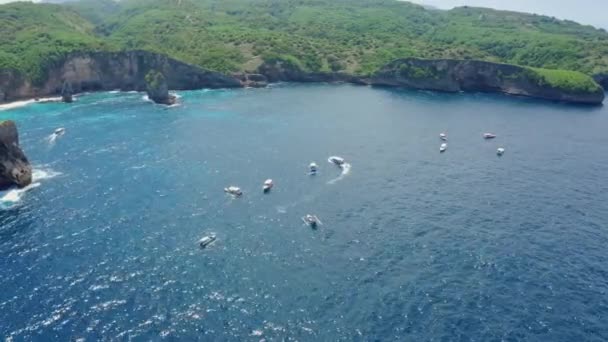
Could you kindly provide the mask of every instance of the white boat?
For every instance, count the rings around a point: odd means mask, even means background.
[[[64,134],[65,132],[65,128],[61,127],[62,128],[57,128],[54,132],[53,134],[57,136],[60,136]]]
[[[315,175],[317,173],[318,169],[317,163],[313,162],[309,164],[309,174],[311,175]]]
[[[447,145],[448,144],[445,143],[441,144],[440,148],[440,152],[445,152],[447,149]]]
[[[497,154],[498,156],[502,156],[505,152],[505,149],[503,148],[498,148],[497,150]]]
[[[492,139],[496,138],[496,135],[491,133],[484,133],[483,135],[484,139]]]
[[[231,186],[224,189],[225,192],[236,197],[240,196],[243,194],[240,188],[235,186]]]
[[[215,239],[217,239],[215,234],[211,234],[201,238],[198,242],[201,248],[205,248],[211,244],[217,240]]]
[[[342,166],[346,163],[345,162],[344,158],[336,156],[330,156],[328,160],[329,162],[341,167]]]
[[[272,188],[274,184],[273,183],[272,179],[267,179],[264,183],[263,188],[263,192],[265,193],[269,192]]]
[[[446,141],[447,141],[447,134],[445,133],[440,133],[440,135],[439,135],[441,140]]]
[[[315,228],[316,228],[320,225],[322,225],[322,223],[319,218],[315,215],[308,214],[303,217],[302,216],[302,221],[307,225],[314,229]]]

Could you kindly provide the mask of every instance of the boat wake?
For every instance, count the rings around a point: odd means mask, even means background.
[[[17,206],[22,200],[24,195],[31,190],[36,188],[40,186],[42,181],[53,178],[62,174],[49,169],[34,169],[32,175],[32,183],[26,187],[21,189],[12,189],[5,191],[0,191],[0,210],[4,210],[11,209]]]
[[[340,175],[338,177],[331,180],[326,183],[328,184],[334,184],[340,181],[346,177],[350,173],[351,169],[351,164],[347,163],[345,163],[340,166],[342,171]]]

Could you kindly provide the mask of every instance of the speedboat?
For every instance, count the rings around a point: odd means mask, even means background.
[[[492,139],[496,138],[496,135],[491,133],[484,133],[483,136],[484,139]]]
[[[328,160],[329,162],[334,164],[340,167],[341,167],[345,164],[345,160],[343,158],[336,156],[330,156]]]
[[[445,143],[441,144],[440,148],[440,152],[445,152],[447,149],[447,145],[448,144]]]
[[[314,229],[318,227],[320,225],[322,225],[322,223],[319,218],[315,215],[307,214],[306,216],[302,217],[302,221],[307,225]]]
[[[270,191],[273,186],[273,182],[272,179],[267,179],[264,183],[263,188],[263,192],[266,193]]]
[[[215,234],[211,234],[201,238],[198,242],[201,248],[205,248],[211,244],[217,240],[215,239],[217,239]]]
[[[309,174],[311,175],[315,175],[317,173],[318,169],[317,163],[313,162],[309,164]]]
[[[447,134],[445,133],[440,133],[440,135],[439,135],[441,140],[446,141],[447,141]]]
[[[236,197],[238,197],[242,195],[243,194],[240,188],[235,186],[231,186],[229,187],[224,189],[225,192]]]
[[[505,152],[505,149],[501,147],[502,148],[498,148],[497,150],[497,154],[498,156],[502,156]]]
[[[54,132],[53,134],[57,136],[60,136],[64,134],[65,132],[65,128],[61,127],[62,128],[57,128]]]

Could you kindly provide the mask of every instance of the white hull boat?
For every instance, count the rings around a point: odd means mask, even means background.
[[[231,186],[224,189],[225,192],[236,197],[238,197],[242,195],[243,194],[240,188],[235,186]]]
[[[273,183],[272,179],[267,179],[264,183],[263,187],[263,191],[264,193],[268,193],[272,188],[274,184]]]
[[[215,234],[211,234],[201,238],[198,242],[200,247],[204,249],[216,241],[216,239],[217,239]]]

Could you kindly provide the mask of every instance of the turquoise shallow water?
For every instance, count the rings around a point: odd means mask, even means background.
[[[0,118],[16,119],[21,133],[21,144],[35,166],[38,187],[22,192],[4,193],[0,215],[0,337],[16,340],[171,340],[428,341],[608,341],[608,181],[608,109],[570,106],[490,95],[452,95],[337,85],[281,85],[266,89],[225,90],[180,92],[182,105],[169,109],[147,103],[139,93],[101,93],[82,96],[72,105],[46,103],[0,112]],[[331,155],[343,155],[353,166],[345,176],[325,161]],[[303,226],[300,217],[308,212],[317,214],[325,224],[315,231]],[[195,242],[207,232],[216,232],[219,241],[207,250],[200,250]],[[222,192],[230,184],[240,185],[246,195],[232,200]],[[444,130],[449,134],[449,151],[440,155],[438,134]],[[265,178],[275,179],[273,193],[264,196],[260,188]],[[306,176],[307,164],[315,160],[321,167],[317,177]],[[47,137],[57,127],[66,127],[66,134],[51,143]],[[499,134],[495,141],[484,141],[480,135],[487,131]],[[507,149],[502,159],[495,152],[500,145]]]

